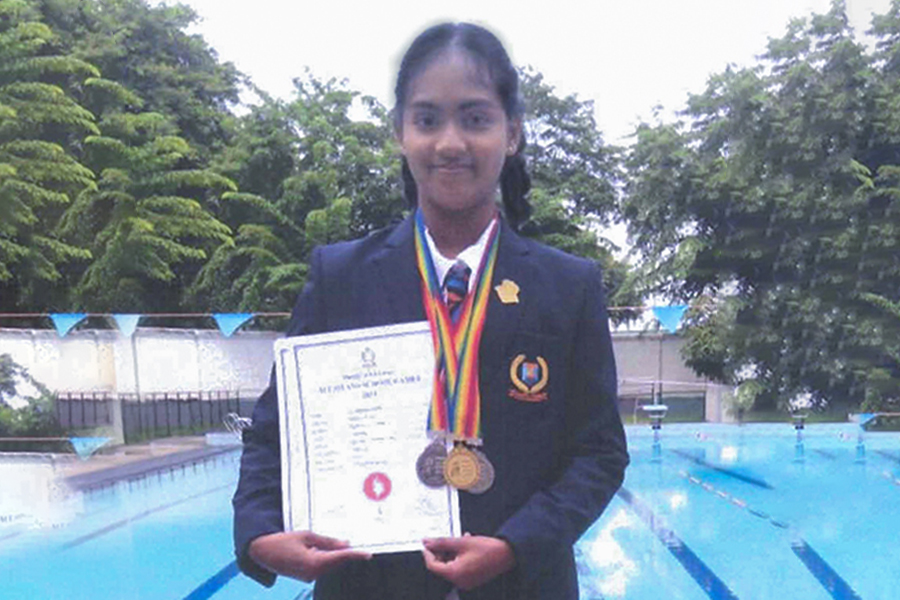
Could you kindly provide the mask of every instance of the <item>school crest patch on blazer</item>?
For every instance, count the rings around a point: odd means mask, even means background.
[[[541,402],[547,400],[547,393],[544,391],[547,385],[549,377],[549,369],[546,360],[538,355],[535,360],[531,361],[523,354],[519,354],[510,362],[510,378],[513,386],[507,393],[511,398],[526,402]]]

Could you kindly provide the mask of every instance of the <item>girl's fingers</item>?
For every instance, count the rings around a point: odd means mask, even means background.
[[[348,548],[349,546],[348,542],[310,532],[302,532],[302,539],[307,546],[323,550],[340,550]]]

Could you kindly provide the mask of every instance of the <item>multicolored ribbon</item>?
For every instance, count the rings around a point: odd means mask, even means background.
[[[455,325],[451,320],[425,237],[425,226],[421,212],[417,212],[415,236],[417,263],[422,282],[423,303],[431,327],[436,359],[434,383],[427,430],[434,436],[443,434],[475,444],[481,444],[480,396],[478,372],[478,351],[485,320],[498,247],[499,220],[494,219],[473,290],[466,296],[461,315]]]

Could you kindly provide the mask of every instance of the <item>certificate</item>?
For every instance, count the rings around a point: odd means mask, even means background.
[[[348,540],[353,548],[375,553],[420,550],[422,538],[460,536],[458,494],[452,487],[428,488],[417,478],[416,459],[429,442],[426,430],[434,373],[434,352],[428,322],[421,322],[288,338],[275,342],[276,371],[280,421],[283,507],[285,531],[310,530],[323,535]]]

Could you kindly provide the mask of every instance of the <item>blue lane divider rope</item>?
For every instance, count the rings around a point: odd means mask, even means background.
[[[888,471],[883,471],[882,473],[883,477],[884,477],[896,485],[900,486],[900,478],[895,477],[893,474]]]
[[[780,528],[785,529],[789,528],[789,525],[772,517],[765,512],[749,506],[746,501],[736,497],[723,490],[719,490],[714,486],[683,470],[678,472],[680,476],[686,479],[691,483],[699,486],[706,491],[715,495],[739,508],[743,509],[757,517],[768,521],[773,525]]]

